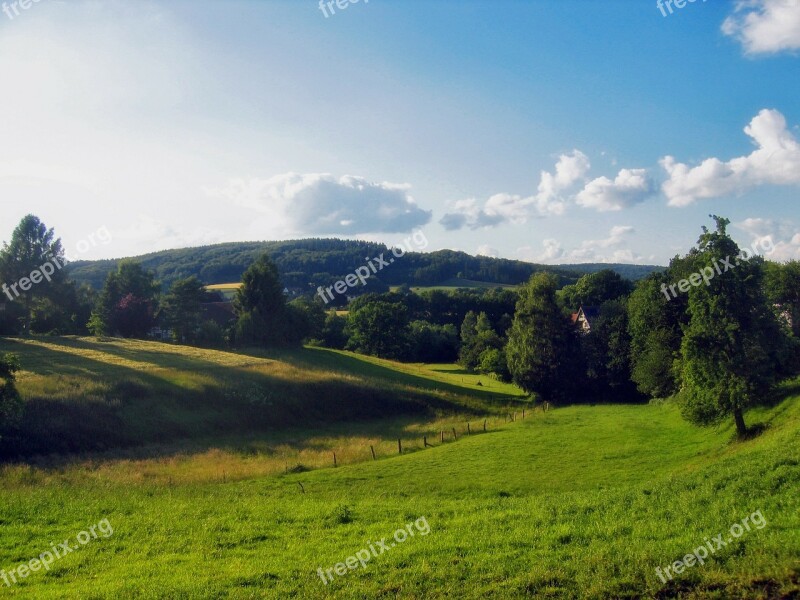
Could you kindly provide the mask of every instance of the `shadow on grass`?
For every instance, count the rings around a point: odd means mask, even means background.
[[[399,371],[347,354],[323,348],[306,347],[297,349],[269,350],[242,350],[242,352],[254,356],[283,359],[307,367],[325,368],[333,370],[345,371],[350,374],[370,377],[383,381],[390,381],[423,389],[444,391],[456,395],[473,397],[484,402],[502,402],[513,404],[523,399],[519,396],[493,390],[461,386],[405,372]],[[442,371],[448,373],[457,373],[457,371]]]
[[[466,396],[462,388],[434,383],[414,376],[387,377],[397,372],[341,355],[333,363],[346,365],[344,376],[316,377],[326,365],[320,363],[320,354],[306,349],[245,352],[259,358],[277,358],[318,373],[306,380],[292,380],[244,367],[227,367],[196,357],[168,355],[73,339],[43,338],[44,346],[0,338],[0,350],[19,353],[25,370],[43,378],[21,382],[22,391],[28,389],[19,426],[0,441],[0,457],[15,458],[38,455],[111,451],[145,445],[158,445],[154,452],[177,453],[184,442],[196,441],[197,449],[219,447],[219,437],[278,431],[288,428],[326,430],[334,424],[345,423],[384,422],[376,427],[382,437],[404,437],[403,426],[435,415],[485,411],[485,405],[469,406],[454,396]],[[69,348],[88,349],[141,362],[169,362],[171,371],[134,367],[70,353]],[[385,421],[402,417],[410,419],[406,424],[387,427]],[[444,391],[453,390],[452,399]]]

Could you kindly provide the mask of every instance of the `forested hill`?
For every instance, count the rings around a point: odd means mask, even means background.
[[[285,286],[307,289],[322,285],[329,285],[387,250],[385,244],[335,239],[303,239],[299,240],[264,242],[239,242],[163,251],[135,257],[144,267],[155,272],[158,279],[165,287],[179,279],[194,275],[207,284],[238,282],[246,269],[263,252],[267,251],[279,266]],[[376,274],[382,285],[436,286],[454,279],[516,285],[526,281],[533,273],[545,270],[556,273],[564,284],[572,283],[583,274],[610,267],[629,279],[638,279],[661,267],[638,265],[618,265],[606,264],[547,266],[512,260],[467,255],[463,252],[441,250],[428,253],[410,252]],[[81,283],[87,283],[96,289],[100,288],[109,272],[117,268],[118,259],[94,261],[77,261],[69,266],[71,277]]]

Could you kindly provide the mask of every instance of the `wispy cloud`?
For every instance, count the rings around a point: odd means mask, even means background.
[[[530,246],[522,247],[517,250],[518,257],[524,260],[547,264],[556,263],[583,263],[587,262],[606,263],[628,263],[641,261],[642,257],[624,246],[630,236],[635,235],[635,227],[619,225],[612,227],[607,237],[594,240],[585,240],[577,247],[570,250],[565,250],[560,242],[555,239],[547,239],[542,242],[542,250],[538,251]]]
[[[761,247],[767,246],[775,248],[770,254],[770,259],[779,261],[786,260],[800,259],[800,227],[787,220],[776,221],[772,219],[756,218],[748,218],[733,225],[750,236],[752,244]]]

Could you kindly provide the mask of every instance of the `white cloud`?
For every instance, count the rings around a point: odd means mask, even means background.
[[[499,257],[499,251],[495,248],[487,244],[483,244],[478,247],[476,251],[476,256],[483,256],[496,258]]]
[[[266,179],[232,179],[225,189],[210,192],[241,206],[268,215],[273,223],[286,232],[313,235],[351,235],[384,232],[388,233],[407,232],[430,221],[431,213],[420,208],[409,194],[409,184],[375,183],[358,176],[344,176],[338,179],[329,174],[300,174],[291,172]]]
[[[642,202],[653,193],[653,184],[647,173],[646,169],[622,169],[613,181],[606,177],[599,177],[587,183],[583,190],[576,195],[576,203],[586,208],[593,208],[599,211],[616,211],[633,206]]]
[[[673,156],[665,156],[660,162],[670,178],[661,186],[671,206],[686,206],[700,199],[717,197],[740,192],[748,188],[765,184],[782,185],[800,185],[800,145],[792,133],[788,130],[785,118],[778,110],[762,109],[743,130],[754,142],[757,147],[751,154],[726,161],[710,157],[695,167],[677,162]]]
[[[569,198],[565,193],[584,179],[590,167],[589,158],[577,149],[570,153],[561,155],[555,166],[554,173],[542,171],[536,195],[524,196],[502,193],[491,196],[481,207],[476,199],[461,200],[450,204],[450,211],[439,222],[448,230],[459,229],[466,226],[472,229],[495,226],[504,223],[525,223],[529,218],[563,214]]]
[[[608,237],[597,240],[585,240],[579,246],[567,252],[556,239],[547,239],[542,242],[543,252],[537,252],[529,246],[517,249],[517,255],[522,259],[544,264],[563,263],[629,263],[642,261],[642,257],[629,249],[622,247],[629,236],[635,234],[635,229],[630,226],[614,226],[610,231]]]
[[[561,195],[575,184],[583,180],[591,165],[587,156],[578,150],[573,150],[572,154],[560,156],[555,168],[555,175],[542,170],[537,194],[535,198],[535,205],[540,214],[560,214],[564,212],[565,202]]]
[[[725,19],[721,28],[724,34],[735,38],[742,44],[746,54],[772,54],[784,51],[795,51],[800,49],[800,0],[748,0],[737,2],[734,14]]]
[[[748,218],[743,221],[733,224],[736,228],[747,233],[750,237],[751,248],[755,248],[758,254],[766,254],[769,260],[780,261],[800,259],[800,228],[785,220],[779,221],[761,218]]]

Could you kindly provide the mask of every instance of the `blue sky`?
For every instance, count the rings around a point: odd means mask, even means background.
[[[0,239],[7,239],[21,216],[32,211],[57,230],[72,258],[114,257],[223,241],[331,236],[398,242],[414,228],[423,228],[431,249],[448,248],[540,262],[630,262],[662,264],[690,248],[711,213],[728,216],[742,245],[769,239],[775,259],[800,258],[800,0],[697,1],[663,14],[654,1],[528,1],[362,0],[325,16],[315,0],[206,2],[41,2],[0,15],[0,71],[3,75],[4,113],[0,120]],[[103,226],[112,234],[109,244],[85,244],[76,247]]]

